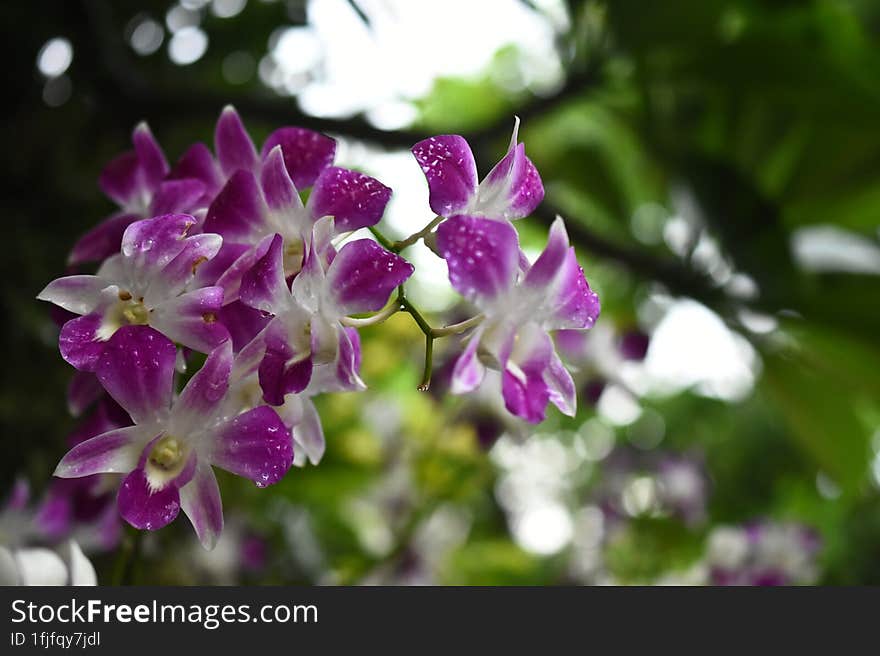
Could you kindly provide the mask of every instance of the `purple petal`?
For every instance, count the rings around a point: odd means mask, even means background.
[[[280,146],[275,146],[265,158],[261,172],[261,184],[266,202],[269,208],[276,210],[281,210],[302,205],[297,189],[288,173]]]
[[[232,176],[237,170],[255,171],[260,162],[253,144],[238,114],[233,107],[227,106],[222,112],[217,124],[215,134],[215,148],[221,169],[227,177]]]
[[[169,175],[170,179],[185,179],[189,178],[201,181],[205,187],[205,194],[201,201],[205,202],[214,197],[223,186],[224,180],[219,169],[218,165],[210,151],[203,143],[195,143],[185,152]]]
[[[543,323],[547,328],[583,329],[592,327],[600,312],[600,303],[597,295],[591,290],[577,261],[574,249],[569,246],[568,237],[561,218],[557,218],[551,228],[547,246],[527,274],[523,284],[540,299],[540,314]]]
[[[540,376],[529,375],[524,381],[516,377],[509,371],[505,370],[502,375],[502,392],[505,404],[508,411],[530,423],[537,424],[544,420],[546,415],[546,406],[550,396],[549,390],[546,384]]]
[[[503,352],[500,359],[503,365],[502,380],[502,391],[506,408],[513,414],[531,423],[538,423],[544,420],[547,403],[551,397],[551,391],[544,379],[544,373],[550,367],[553,354],[551,338],[534,323],[529,323],[517,332],[509,358]]]
[[[137,468],[130,473],[124,480],[120,488],[118,496],[118,506],[120,514],[128,523],[136,528],[144,530],[155,530],[166,526],[176,518],[180,509],[180,496],[178,488],[173,485],[169,485],[159,490],[151,490],[149,483],[143,469]]]
[[[206,187],[204,183],[196,179],[179,179],[162,182],[154,195],[150,205],[150,216],[174,213],[190,213],[201,207],[200,202],[205,194]]]
[[[174,344],[166,337],[149,326],[123,326],[108,340],[96,366],[96,373],[105,390],[130,414],[135,423],[146,423],[157,419],[169,406],[171,401],[176,350]]]
[[[203,233],[188,237],[178,244],[179,252],[156,275],[152,280],[146,296],[148,302],[160,302],[183,292],[192,281],[198,269],[205,263],[211,260],[219,251],[222,245],[222,236],[212,233]]]
[[[143,172],[145,182],[148,189],[152,190],[157,188],[159,184],[169,171],[169,167],[161,148],[155,139],[146,123],[141,123],[135,128],[132,138],[140,167]]]
[[[244,250],[238,258],[233,261],[219,278],[216,284],[224,288],[224,303],[230,303],[239,299],[241,281],[243,276],[255,265],[257,261],[265,255],[274,237],[274,233],[265,237],[255,245]]]
[[[313,364],[311,356],[292,362],[289,350],[267,348],[258,370],[260,386],[263,391],[263,400],[272,405],[281,405],[284,401],[284,395],[291,393],[298,393],[304,390],[308,385],[312,374]]]
[[[219,427],[215,435],[211,458],[212,463],[226,470],[254,481],[260,487],[264,487],[280,480],[291,466],[293,458],[293,445],[290,433],[275,411],[267,406],[261,406],[237,416]]]
[[[291,294],[286,282],[283,266],[282,252],[283,242],[281,235],[275,234],[266,253],[242,278],[239,294],[242,302],[251,307],[269,313],[277,314],[290,303]]]
[[[386,303],[392,291],[412,275],[414,267],[401,257],[386,250],[373,240],[362,239],[347,243],[339,252],[328,269],[326,283],[331,291],[340,312],[345,315],[380,310]]]
[[[227,341],[212,351],[199,371],[190,379],[174,406],[173,412],[174,432],[188,433],[196,426],[210,416],[219,408],[229,388],[229,380],[233,359],[231,342]]]
[[[227,329],[231,337],[233,348],[236,353],[249,343],[264,329],[271,319],[262,312],[246,305],[238,301],[222,306],[217,316],[219,320]]]
[[[202,545],[207,549],[213,549],[224,525],[221,496],[216,478],[210,464],[200,462],[193,479],[186,485],[180,489],[180,506],[190,520]]]
[[[470,339],[465,350],[456,361],[453,369],[451,385],[451,393],[456,395],[471,392],[481,384],[485,375],[485,367],[478,358],[477,352],[482,332],[478,330]]]
[[[508,151],[504,158],[499,161],[479,187],[478,194],[477,211],[493,218],[512,220],[528,215],[539,205],[544,196],[543,183],[533,163],[525,156],[524,144],[517,144],[519,125],[519,119],[517,116]]]
[[[512,289],[518,270],[519,256],[518,237],[513,227],[508,223],[481,218],[459,215],[450,218],[440,224],[437,233],[437,245],[448,265],[450,281],[453,287],[471,302],[490,301]]]
[[[87,262],[100,261],[119,252],[123,235],[127,227],[133,222],[143,218],[139,215],[128,213],[114,215],[106,219],[79,238],[68,257],[68,265],[75,265]]]
[[[304,189],[313,185],[323,170],[332,164],[335,156],[336,146],[335,140],[322,134],[307,129],[295,127],[283,127],[269,135],[262,148],[262,155],[264,159],[277,145],[281,147],[286,168],[295,186],[299,189]]]
[[[187,235],[198,222],[189,214],[169,214],[132,223],[125,231],[122,241],[122,253],[125,260],[125,265],[132,272],[133,279],[152,278],[153,274],[158,272],[180,253]]]
[[[95,376],[91,373],[80,371],[76,371],[70,381],[67,388],[67,402],[68,410],[72,416],[76,417],[80,416],[83,412],[103,394],[103,389]]]
[[[222,276],[243,254],[253,247],[249,244],[241,244],[224,241],[219,251],[213,258],[197,267],[196,274],[191,284],[195,287],[214,286]],[[225,301],[229,303],[229,297],[225,296]]]
[[[431,209],[440,216],[449,216],[465,209],[477,191],[477,170],[472,151],[464,138],[457,135],[441,135],[424,140],[413,146],[412,151],[426,178],[429,186],[429,201]]]
[[[252,243],[267,231],[265,220],[266,207],[255,177],[251,171],[238,170],[229,180],[209,207],[203,228],[207,232],[220,233],[225,239],[245,243]]]
[[[381,219],[393,191],[374,178],[357,172],[337,167],[328,167],[321,174],[315,183],[308,201],[308,208],[312,217],[316,219],[326,216],[333,216],[336,231],[342,233],[374,225]]]
[[[195,290],[181,295],[156,307],[150,315],[150,324],[175,342],[199,352],[207,353],[230,338],[226,328],[218,319],[218,314],[223,303],[224,296],[222,287],[215,286]]]
[[[563,267],[570,248],[567,232],[561,219],[557,218],[552,225],[549,234],[547,245],[538,258],[528,271],[523,283],[525,287],[533,289],[542,294],[546,293],[554,284],[560,271]]]
[[[113,159],[103,169],[99,177],[99,186],[103,192],[120,206],[126,206],[134,199],[143,183],[137,154],[133,151],[126,151]]]
[[[512,220],[524,217],[531,213],[543,201],[544,193],[542,181],[533,163],[525,156],[524,145],[520,144],[512,147],[512,149],[493,169],[480,186],[477,209],[481,213],[494,218]]]
[[[54,471],[54,476],[61,478],[75,478],[102,473],[127,473],[136,468],[142,450],[149,437],[145,436],[143,428],[136,426],[130,426],[109,431],[80,443],[71,449],[62,459]]]
[[[38,295],[36,299],[50,302],[78,315],[83,315],[94,311],[101,301],[101,292],[109,285],[106,281],[96,276],[88,275],[76,275],[57,279],[48,284]]]
[[[59,348],[62,358],[77,369],[83,371],[93,371],[106,344],[98,334],[102,324],[102,315],[93,313],[66,322],[60,331],[59,340]]]

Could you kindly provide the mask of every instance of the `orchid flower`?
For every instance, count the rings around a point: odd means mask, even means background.
[[[103,170],[99,179],[99,185],[106,195],[118,205],[119,210],[82,236],[75,245],[68,259],[68,264],[73,265],[91,261],[101,261],[118,252],[124,231],[134,221],[169,213],[191,213],[199,207],[204,199],[205,183],[194,177],[178,176],[178,179],[167,179],[169,167],[161,148],[153,136],[147,124],[142,122],[135,129],[132,136],[134,150],[123,153],[111,161]]]
[[[219,490],[212,465],[248,478],[261,488],[280,480],[290,467],[294,452],[289,432],[274,410],[265,405],[234,416],[224,412],[232,363],[232,346],[228,340],[211,352],[202,368],[194,375],[176,400],[172,400],[175,353],[174,343],[151,328],[127,326],[117,331],[110,339],[97,364],[96,373],[104,388],[130,415],[135,425],[103,433],[72,448],[58,465],[54,475],[67,479],[101,473],[125,473],[118,497],[118,508],[123,518],[138,529],[159,529],[174,520],[181,508],[190,519],[203,546],[211,548],[222,530],[223,516]]]
[[[319,364],[333,364],[334,377],[340,389],[361,389],[365,387],[359,376],[359,342],[354,336],[357,332],[342,325],[342,319],[350,315],[381,310],[391,292],[413,274],[413,266],[400,257],[387,251],[371,239],[355,240],[344,245],[325,269],[316,237],[307,248],[302,271],[295,277],[291,287],[287,285],[283,264],[282,237],[276,234],[265,254],[242,279],[241,298],[245,304],[275,316],[260,336],[266,350],[258,370],[265,401],[273,405],[282,405],[285,394],[302,392],[309,385],[314,367]],[[317,235],[330,219],[325,219],[314,231]]]
[[[58,340],[62,357],[76,368],[88,371],[93,368],[107,341],[120,327],[131,324],[152,326],[183,346],[206,353],[229,337],[226,328],[215,319],[223,301],[223,289],[215,286],[189,290],[197,268],[216,254],[223,239],[217,234],[187,235],[197,222],[192,216],[171,214],[132,223],[124,232],[121,253],[107,260],[95,275],[79,275],[60,278],[49,284],[36,298],[48,301],[81,316],[64,323]]]
[[[226,270],[218,270],[217,283],[225,288],[227,304],[236,300],[241,277],[264,254],[273,235],[278,234],[283,238],[285,269],[288,275],[298,272],[302,262],[304,242],[308,239],[313,225],[323,216],[334,216],[336,232],[342,233],[373,225],[381,219],[392,190],[370,176],[331,165],[335,152],[335,140],[301,128],[282,128],[268,137],[260,158],[234,109],[226,108],[218,123],[217,148],[220,164],[228,180],[208,210],[204,230],[222,234],[226,244],[216,265],[224,264]],[[299,191],[312,186],[307,204],[302,203]],[[220,267],[208,267],[205,274]]]
[[[322,458],[326,447],[325,439],[319,415],[312,399],[317,394],[336,390],[340,387],[335,380],[335,370],[331,363],[314,367],[310,382],[306,388],[297,394],[287,394],[279,405],[275,409],[285,426],[290,430],[294,445],[294,456],[293,465],[303,467],[307,461],[314,465],[318,464]],[[230,379],[230,389],[227,398],[226,412],[232,414],[243,412],[264,404],[263,393],[260,383],[258,371],[259,359],[252,365],[243,369],[237,356]],[[359,368],[359,341],[356,330],[348,329],[356,354],[356,369]]]
[[[458,135],[440,135],[423,140],[413,146],[412,151],[429,184],[429,204],[434,213],[441,217],[463,214],[507,221],[528,216],[543,199],[544,191],[542,181],[533,163],[526,157],[524,145],[517,143],[520,118],[516,118],[508,151],[481,182],[477,184],[477,168],[473,152],[465,139]]]
[[[510,224],[479,217],[453,216],[439,226],[437,244],[447,263],[452,286],[482,311],[486,318],[476,329],[454,367],[452,378],[452,393],[461,394],[474,390],[482,381],[486,370],[482,360],[502,373],[502,393],[506,408],[513,414],[534,424],[544,420],[547,402],[553,402],[564,414],[573,415],[576,408],[575,385],[555,350],[548,331],[560,329],[587,329],[593,325],[600,311],[599,298],[590,288],[577,261],[561,219],[554,221],[546,248],[525,273],[520,274],[520,254],[516,232]]]

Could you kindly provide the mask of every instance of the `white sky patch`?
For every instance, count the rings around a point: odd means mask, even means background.
[[[370,109],[369,118],[378,125],[399,127],[412,118],[412,112],[403,109],[405,102],[427,95],[438,77],[473,77],[483,72],[499,50],[509,45],[516,45],[522,55],[518,71],[519,85],[539,90],[554,88],[563,78],[562,67],[554,47],[555,29],[559,29],[560,15],[565,15],[562,2],[547,0],[546,13],[536,12],[517,0],[447,0],[441,4],[424,0],[358,0],[358,5],[371,22],[367,27],[345,0],[310,0],[307,7],[308,27],[289,28],[290,39],[273,39],[270,48],[271,66],[263,67],[263,79],[281,93],[298,94],[303,111],[319,116],[346,116]]]
[[[831,225],[801,227],[794,232],[791,238],[791,246],[794,257],[800,266],[808,270],[822,272],[844,272],[880,275],[880,244],[851,231]]]
[[[759,362],[757,354],[745,338],[729,329],[715,313],[693,300],[679,300],[672,305],[653,333],[645,363],[645,370],[653,393],[670,394],[692,387],[698,393],[709,397],[733,401],[745,398],[753,387]]]

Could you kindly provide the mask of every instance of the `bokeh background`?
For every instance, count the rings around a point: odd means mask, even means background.
[[[128,146],[133,125],[146,119],[173,162],[193,140],[211,144],[214,122],[224,104],[234,103],[258,144],[276,126],[299,125],[324,131],[340,140],[338,162],[376,176],[396,191],[381,228],[395,238],[415,232],[431,219],[425,182],[408,148],[424,136],[455,131],[469,138],[483,173],[504,153],[515,114],[522,118],[521,138],[544,179],[547,198],[536,214],[518,224],[526,250],[536,254],[556,213],[564,216],[590,283],[602,298],[603,314],[586,342],[564,343],[581,391],[577,418],[553,414],[536,429],[508,420],[491,392],[462,400],[443,393],[443,362],[460,348],[456,340],[439,342],[433,390],[419,393],[423,339],[407,315],[363,331],[366,392],[318,399],[329,447],[321,465],[292,470],[283,482],[264,491],[233,477],[221,478],[228,528],[216,551],[203,553],[185,519],[140,540],[123,529],[118,547],[100,550],[77,528],[103,583],[292,583],[587,584],[620,583],[872,584],[880,582],[880,68],[880,5],[872,0],[669,0],[665,2],[526,0],[167,0],[112,2],[3,2],[5,117],[2,124],[3,316],[0,488],[10,494],[17,479],[30,482],[29,509],[0,514],[0,542],[41,542],[27,527],[77,421],[66,412],[65,389],[73,372],[57,355],[57,325],[34,295],[61,273],[74,239],[113,209],[95,184],[103,164]],[[446,282],[445,265],[422,246],[405,252],[419,270],[407,293],[438,323],[467,315]]]

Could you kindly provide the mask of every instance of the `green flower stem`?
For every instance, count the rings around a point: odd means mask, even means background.
[[[406,296],[404,286],[400,285],[397,291],[396,301],[373,316],[361,318],[343,318],[342,324],[352,327],[365,327],[379,324],[400,311],[408,313],[425,336],[425,358],[422,378],[418,387],[419,391],[427,391],[430,385],[433,363],[433,342],[438,338],[461,333],[479,324],[485,318],[480,314],[458,323],[438,328],[433,328],[421,312]],[[391,242],[376,227],[370,227],[371,232],[382,246],[390,251],[397,252],[415,243],[429,234],[444,218],[438,216],[422,230],[401,241]]]
[[[432,221],[421,230],[402,240],[392,243],[390,250],[397,253],[414,244],[431,233],[433,229],[441,223],[445,217],[440,216],[436,216]]]

